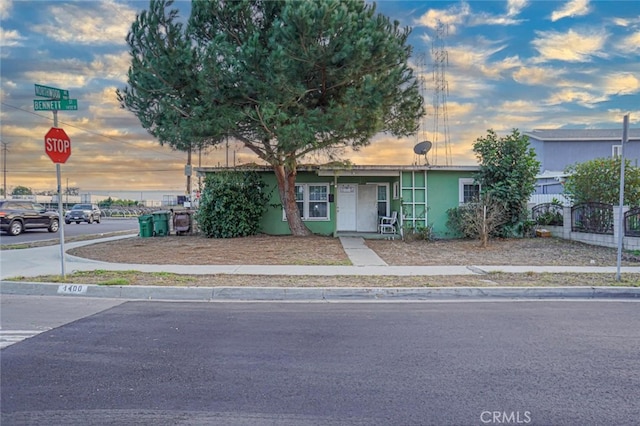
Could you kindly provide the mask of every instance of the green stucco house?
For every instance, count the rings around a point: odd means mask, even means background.
[[[479,166],[430,166],[426,165],[404,166],[313,166],[300,166],[297,171],[296,188],[298,203],[302,218],[308,228],[315,234],[339,236],[356,233],[365,234],[379,233],[381,217],[391,217],[396,211],[397,220],[396,229],[398,234],[402,234],[404,230],[432,225],[435,236],[439,238],[450,238],[455,237],[447,227],[447,210],[473,199],[478,193],[478,187],[474,182],[474,175],[479,171]],[[272,235],[285,235],[290,234],[284,211],[280,204],[275,175],[270,167],[244,166],[234,170],[253,171],[259,173],[265,183],[270,200],[268,209],[262,219],[261,232]],[[197,169],[199,176],[234,169],[213,167],[202,167]]]

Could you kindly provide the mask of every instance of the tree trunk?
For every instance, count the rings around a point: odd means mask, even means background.
[[[295,167],[293,170],[289,170],[283,165],[274,165],[274,170],[278,183],[278,187],[281,201],[284,208],[291,233],[294,236],[307,236],[312,234],[301,219],[296,201],[295,192],[295,182],[296,174]]]

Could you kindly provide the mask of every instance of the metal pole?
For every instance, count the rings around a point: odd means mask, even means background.
[[[64,237],[64,212],[62,200],[61,173],[60,163],[56,163],[57,188],[58,196],[59,225],[60,250],[61,260],[61,275],[64,280],[65,277],[65,260]],[[58,123],[57,110],[53,110],[53,124],[56,129],[58,127]]]
[[[8,199],[7,189],[6,178],[7,172],[6,168],[7,166],[8,142],[2,142],[3,146],[3,158],[4,156],[3,162],[4,160],[3,169],[3,198]]]
[[[628,140],[629,114],[626,114],[623,119],[623,130],[622,143],[620,153],[621,160],[620,183],[619,205],[618,236],[617,267],[616,278],[617,282],[621,281],[621,268],[622,252],[624,232],[624,217],[623,213],[624,197],[625,169],[624,147]]]

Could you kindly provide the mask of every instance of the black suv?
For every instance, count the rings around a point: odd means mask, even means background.
[[[0,230],[14,236],[21,234],[24,230],[40,228],[45,228],[50,232],[57,232],[59,228],[59,216],[57,212],[49,211],[41,204],[26,200],[0,200]]]

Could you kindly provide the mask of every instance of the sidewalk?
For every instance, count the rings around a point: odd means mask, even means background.
[[[382,298],[405,299],[479,297],[524,297],[528,298],[553,297],[611,297],[640,298],[640,288],[614,287],[583,288],[571,287],[543,288],[496,288],[340,288],[238,288],[228,287],[208,288],[126,287],[84,286],[83,295],[97,295],[101,297],[114,297],[154,299],[169,297],[173,299],[188,300],[279,300],[378,299]],[[176,265],[119,264],[84,259],[65,254],[65,272],[101,270],[135,270],[143,272],[165,272],[183,274],[296,275],[332,276],[343,275],[429,276],[438,275],[477,275],[497,271],[517,273],[535,272],[568,273],[604,273],[615,274],[616,267],[538,266],[480,265],[458,266],[389,266],[374,252],[368,248],[361,237],[341,237],[340,241],[353,266],[293,265]],[[58,294],[57,284],[11,283],[6,279],[19,276],[61,275],[60,246],[53,246],[16,250],[1,251],[0,275],[2,280],[0,293],[13,294]],[[129,235],[64,244],[66,249],[107,241],[133,237]],[[640,267],[622,267],[621,273],[640,273]]]

